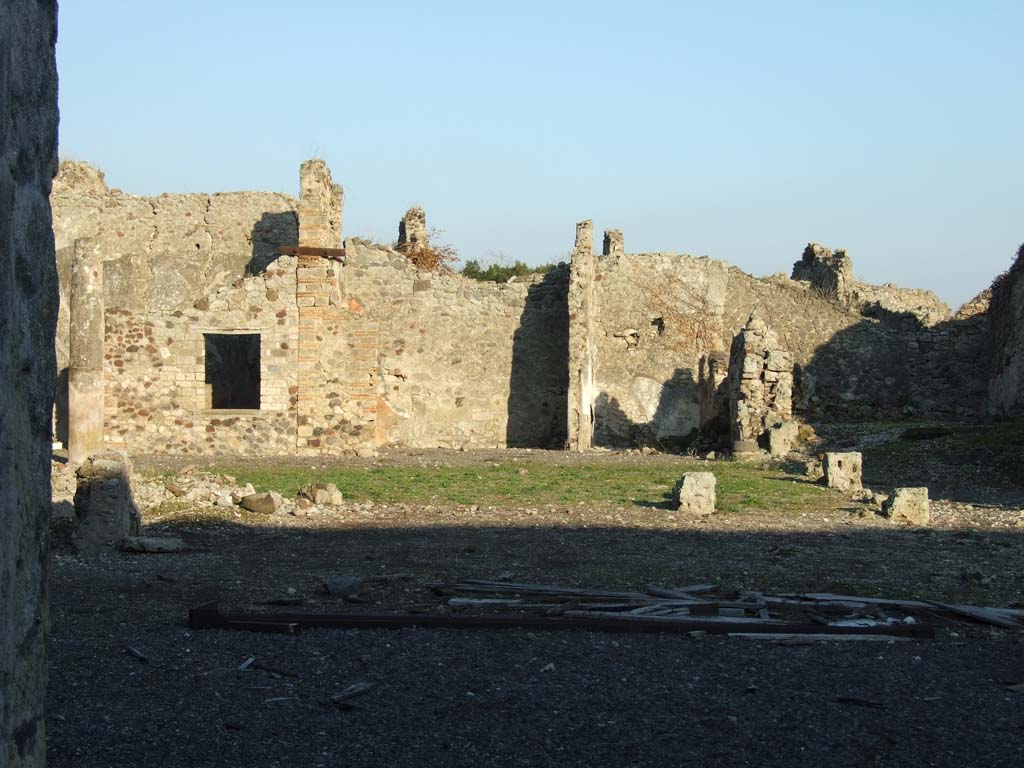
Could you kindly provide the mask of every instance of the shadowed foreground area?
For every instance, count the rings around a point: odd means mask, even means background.
[[[467,510],[463,508],[354,504],[321,520],[246,516],[230,521],[183,512],[149,525],[150,532],[183,536],[190,550],[175,556],[112,555],[86,562],[58,544],[54,567],[49,710],[52,766],[137,766],[159,753],[163,765],[457,766],[514,765],[1015,765],[1024,746],[1024,696],[1005,685],[1024,681],[1024,650],[1019,633],[961,625],[941,629],[936,641],[891,643],[855,642],[790,646],[728,638],[457,630],[308,631],[296,636],[188,630],[186,608],[212,598],[238,608],[284,597],[301,598],[309,610],[447,610],[426,585],[439,579],[516,573],[516,579],[611,587],[715,581],[727,589],[880,591],[894,597],[953,597],[999,603],[1018,590],[1023,533],[975,526],[930,532],[888,528],[860,521],[841,506],[784,531],[773,516],[755,523],[749,515],[724,513],[707,522],[669,519],[663,508]],[[322,578],[336,574],[397,574],[407,577],[378,583],[362,593],[368,603],[352,605],[321,591]],[[347,686],[364,679],[378,686],[342,710],[328,700]],[[982,584],[960,573],[973,565],[1008,577]],[[252,655],[262,668],[237,669]],[[145,663],[125,652],[129,645],[148,657]]]

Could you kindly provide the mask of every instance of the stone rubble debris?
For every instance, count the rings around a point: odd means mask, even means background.
[[[926,525],[930,520],[928,488],[924,487],[900,487],[895,489],[893,493],[882,505],[882,514],[894,522],[901,522],[919,526]]]
[[[315,482],[302,487],[298,495],[300,499],[305,499],[317,505],[340,506],[344,503],[343,495],[335,483]]]

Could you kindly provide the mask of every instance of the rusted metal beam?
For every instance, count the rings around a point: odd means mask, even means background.
[[[282,245],[277,248],[278,255],[304,256],[308,256],[332,259],[336,261],[344,261],[345,257],[345,248],[329,248],[306,246],[298,246]]]
[[[925,639],[934,637],[934,628],[922,624],[866,627],[856,627],[793,623],[778,621],[713,621],[697,619],[655,619],[638,616],[629,619],[579,616],[557,617],[526,615],[444,615],[410,614],[312,613],[304,612],[260,613],[226,612],[215,602],[211,602],[189,610],[189,626],[193,629],[227,629],[276,632],[296,631],[306,628],[367,629],[428,628],[473,629],[526,629],[546,631],[575,630],[628,633],[664,633],[683,634],[694,631],[703,631],[709,634],[751,633],[780,633],[824,635],[870,635]]]

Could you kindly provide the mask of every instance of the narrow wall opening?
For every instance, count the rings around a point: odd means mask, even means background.
[[[260,409],[260,334],[204,334],[205,361],[206,406],[211,409]]]

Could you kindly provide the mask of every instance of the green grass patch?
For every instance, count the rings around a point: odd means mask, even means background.
[[[511,462],[494,465],[431,467],[332,467],[328,468],[220,466],[210,470],[234,476],[240,484],[250,482],[259,491],[274,490],[293,497],[303,485],[312,482],[335,482],[349,500],[395,503],[478,505],[572,506],[581,503],[620,506],[667,506],[674,484],[685,471],[713,471],[718,481],[718,506],[721,511],[741,513],[782,509],[805,510],[821,500],[821,490],[775,467],[725,462],[714,463],[653,461],[646,464],[620,464],[605,462],[567,466],[529,462]]]

